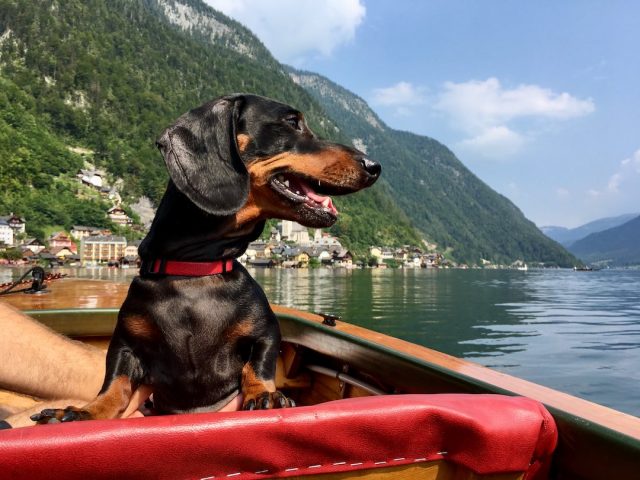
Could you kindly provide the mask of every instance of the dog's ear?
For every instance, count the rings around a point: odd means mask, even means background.
[[[208,103],[191,111],[180,117],[174,125],[166,129],[157,143],[164,157],[171,179],[180,191],[202,210],[215,215],[229,215],[238,211],[247,201],[249,190],[249,174],[239,154],[236,142],[236,126],[242,101],[240,96],[222,98]]]

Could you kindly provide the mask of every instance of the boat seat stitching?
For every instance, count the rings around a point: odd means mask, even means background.
[[[346,461],[336,462],[326,466],[345,466],[347,465],[353,467],[364,465],[366,463],[372,463],[372,465],[384,465],[390,462],[394,462],[411,461],[415,463],[420,462],[426,462],[428,458],[423,457],[412,459],[404,457],[399,457],[385,461],[377,461],[373,462],[367,461],[357,462],[348,464]],[[219,476],[218,478],[226,477],[226,478],[239,476],[243,474],[243,472],[235,472]],[[305,469],[305,467],[290,467],[283,470],[285,472],[292,472]],[[306,467],[306,469],[314,469],[322,467],[326,465],[318,464],[314,464]],[[252,472],[252,474],[263,474],[270,473],[269,469]],[[206,477],[203,477],[199,480],[212,480],[216,478],[215,476],[210,476]],[[440,451],[435,454],[443,456],[449,453],[446,451]]]

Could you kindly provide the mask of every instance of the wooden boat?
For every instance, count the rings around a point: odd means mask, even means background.
[[[321,478],[364,478],[491,479],[540,478],[577,479],[638,479],[640,468],[640,419],[497,371],[330,317],[274,305],[283,333],[282,355],[279,359],[277,385],[304,408],[258,412],[219,413],[77,423],[0,431],[0,478],[28,478],[21,468],[34,477],[29,465],[39,457],[48,465],[65,463],[64,449],[82,449],[71,454],[65,478],[82,478],[90,470],[97,479],[96,461],[108,476],[144,478],[247,478],[288,477],[316,474]],[[1,298],[54,329],[79,340],[105,347],[113,329],[119,307],[129,285],[76,279],[63,279],[49,284],[50,293],[39,295],[14,295]],[[528,447],[513,445],[526,437],[524,430],[502,431],[515,428],[523,411],[514,402],[530,399],[543,404],[552,417],[541,420],[548,438],[543,448],[539,438],[531,440],[540,457],[535,461],[522,452]],[[211,475],[205,475],[193,465],[213,461],[201,452],[222,452],[223,461],[234,465],[221,472],[220,460],[212,466]],[[412,458],[402,455],[402,448],[423,444],[431,453]],[[288,437],[302,443],[301,450],[292,452],[280,433],[283,422]],[[139,469],[156,468],[158,462],[138,463],[141,457],[160,454],[161,469],[140,473]],[[116,474],[100,455],[117,458],[126,465]],[[241,470],[257,456],[270,467],[260,470]],[[0,403],[30,400],[5,392],[0,395]],[[475,443],[469,440],[477,429],[489,429],[488,436]],[[61,448],[53,448],[57,441],[47,441],[47,435],[57,436],[65,428]],[[352,456],[360,444],[370,455],[360,461]],[[235,457],[244,448],[251,450],[252,459],[242,458],[237,466]],[[229,433],[229,424],[251,437],[241,438]],[[512,465],[521,453],[528,458],[525,467]],[[172,470],[175,458],[190,459],[177,470]],[[292,466],[298,457],[310,456],[305,466]],[[373,453],[383,449],[388,458],[377,461]],[[255,446],[256,442],[271,445],[270,454]],[[488,467],[481,462],[488,457],[498,462]],[[355,421],[346,426],[342,423],[347,416]],[[157,439],[168,437],[169,447]],[[450,421],[440,433],[433,431]],[[450,413],[454,420],[440,421]],[[193,431],[207,439],[203,444]],[[30,455],[18,459],[21,451]],[[452,454],[460,444],[460,452]]]

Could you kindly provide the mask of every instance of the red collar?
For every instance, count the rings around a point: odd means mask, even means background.
[[[149,274],[171,275],[180,276],[203,276],[216,275],[228,272],[233,269],[233,260],[231,259],[208,262],[190,262],[159,259],[143,262],[140,270],[142,275]]]

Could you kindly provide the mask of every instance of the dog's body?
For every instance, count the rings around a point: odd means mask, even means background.
[[[372,185],[380,174],[380,166],[352,148],[320,140],[307,127],[301,113],[284,104],[253,95],[231,95],[214,100],[181,116],[158,140],[171,177],[150,231],[140,247],[142,263],[140,276],[134,279],[120,312],[107,356],[107,373],[100,395],[85,407],[43,411],[32,418],[40,423],[119,417],[129,405],[133,391],[142,386],[151,386],[156,411],[163,413],[216,410],[241,391],[244,409],[288,407],[292,402],[275,389],[274,377],[280,339],[277,321],[260,286],[235,259],[261,234],[266,218],[291,219],[310,227],[327,227],[335,222],[337,211],[326,194],[347,194]]]

